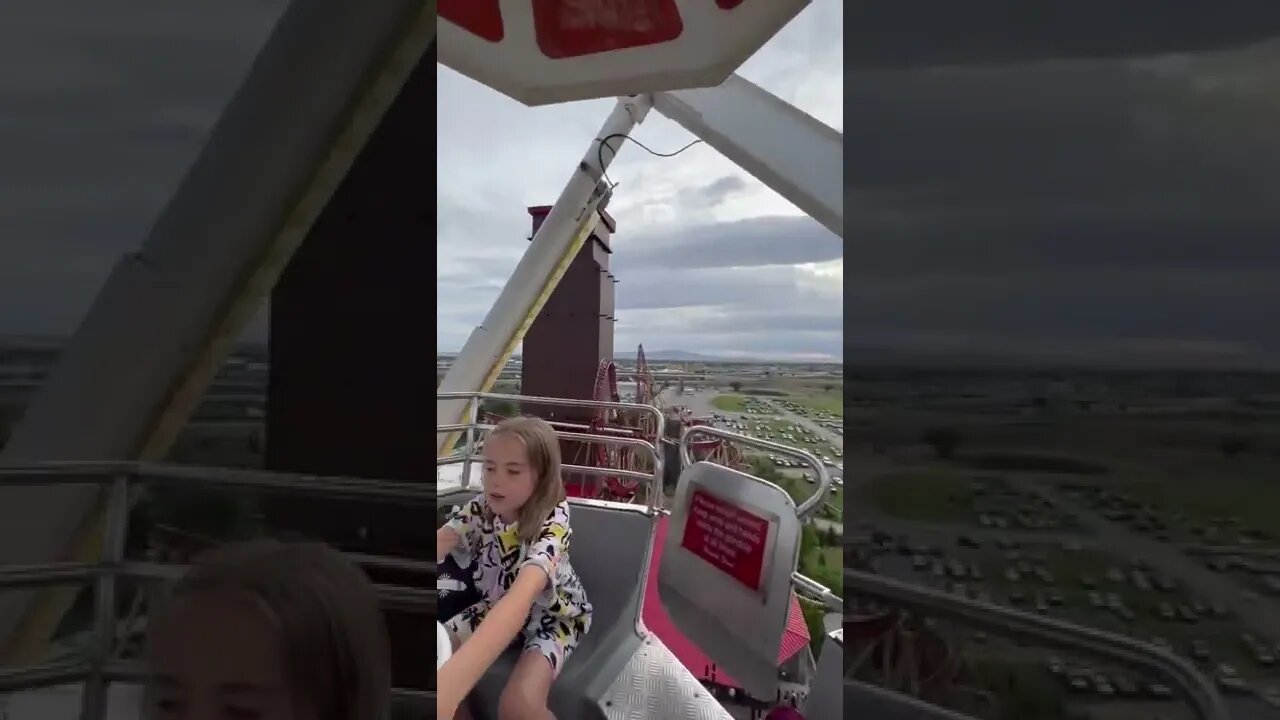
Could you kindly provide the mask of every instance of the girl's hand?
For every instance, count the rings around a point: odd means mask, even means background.
[[[542,592],[550,579],[539,567],[530,566],[521,569],[507,594],[492,607],[470,638],[457,650],[437,673],[437,715],[442,718],[452,718],[463,700],[479,681],[485,672],[511,643],[527,622],[535,600]]]
[[[436,562],[439,563],[443,562],[445,558],[461,542],[461,537],[456,531],[446,525],[437,530],[437,547]]]

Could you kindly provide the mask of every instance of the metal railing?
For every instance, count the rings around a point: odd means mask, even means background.
[[[558,407],[615,410],[650,415],[659,436],[665,420],[661,411],[654,406],[641,404],[473,392],[437,393],[437,400],[468,400],[468,422],[436,426],[437,435],[448,433],[463,433],[464,441],[463,449],[459,452],[437,458],[437,467],[453,464],[462,464],[461,488],[469,489],[472,464],[483,459],[477,455],[477,445],[483,433],[490,431],[496,426],[479,422],[479,405],[482,400],[496,400]],[[568,464],[562,464],[562,472],[599,477],[625,478],[648,484],[647,511],[653,515],[661,512],[663,496],[662,490],[664,464],[661,451],[656,443],[639,438],[614,435],[557,430],[556,434],[560,439],[620,447],[631,447],[645,452],[652,464],[652,472],[647,473],[630,470]]]
[[[94,583],[94,610],[89,657],[21,668],[0,668],[0,694],[74,682],[84,682],[81,720],[103,720],[107,707],[107,685],[112,681],[145,677],[137,671],[121,676],[118,663],[113,657],[117,639],[116,583],[121,578],[152,580],[174,580],[187,570],[183,565],[127,561],[125,551],[132,488],[136,485],[198,487],[211,489],[293,494],[333,499],[388,500],[418,502],[435,506],[436,492],[433,485],[338,477],[142,463],[51,462],[26,465],[0,466],[0,490],[5,486],[95,485],[107,489],[107,508],[102,555],[98,562],[58,562],[0,567],[0,590],[28,589],[81,582]],[[375,585],[384,607],[407,611],[435,613],[435,590],[395,585]],[[345,553],[357,565],[435,573],[435,564],[401,558]],[[397,703],[419,705],[428,693],[397,688],[393,693]]]
[[[781,444],[704,425],[695,425],[686,429],[680,441],[680,454],[683,465],[687,467],[696,461],[691,449],[692,439],[700,435],[715,437],[741,445],[745,445],[798,459],[816,471],[818,485],[814,493],[797,507],[796,513],[801,521],[808,519],[819,507],[830,491],[831,479],[822,462],[814,455],[806,451]]]
[[[957,622],[997,634],[1054,646],[1062,650],[1079,652],[1161,677],[1179,690],[1202,720],[1231,720],[1226,706],[1213,684],[1188,661],[1156,647],[1121,635],[951,594],[864,571],[845,569],[843,575],[845,591],[883,602],[895,608],[903,608],[923,615]]]
[[[722,440],[755,447],[797,458],[814,469],[818,475],[818,486],[813,495],[796,507],[797,518],[802,522],[815,512],[831,487],[830,478],[821,462],[810,453],[796,448],[704,425],[695,425],[685,429],[679,443],[679,453],[683,467],[687,468],[697,461],[692,452],[691,445],[695,436],[702,435],[716,437]],[[818,582],[798,572],[793,572],[791,577],[792,585],[798,595],[821,604],[829,610],[838,612],[843,610],[843,600],[830,589]],[[747,474],[751,481],[773,487],[777,487],[763,479]]]

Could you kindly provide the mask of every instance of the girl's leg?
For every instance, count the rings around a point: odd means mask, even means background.
[[[555,674],[550,659],[533,647],[522,653],[505,687],[499,702],[499,720],[556,720],[548,708],[548,696]]]
[[[453,720],[473,720],[473,717],[469,710],[467,701],[464,700],[455,713]],[[461,646],[462,642],[458,635],[451,631],[449,633],[453,651],[456,652]]]
[[[468,607],[444,623],[447,632],[450,638],[453,652],[457,652],[465,640],[473,633],[487,611],[489,606],[482,602]],[[474,720],[468,706],[469,701],[465,698],[455,712],[453,720]]]

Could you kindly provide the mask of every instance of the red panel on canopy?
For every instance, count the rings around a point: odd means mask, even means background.
[[[659,520],[656,529],[651,567],[646,582],[642,618],[645,626],[659,638],[694,676],[703,680],[711,680],[721,685],[737,688],[742,687],[734,678],[717,668],[713,677],[711,671],[713,663],[696,645],[677,630],[660,601],[657,580],[662,559],[662,554],[668,530],[668,518],[664,517]],[[779,666],[791,659],[810,642],[810,635],[796,596],[792,593],[786,629],[779,648],[778,661]]]

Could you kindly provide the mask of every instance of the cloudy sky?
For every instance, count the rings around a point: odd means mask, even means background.
[[[715,355],[838,358],[841,352],[843,247],[840,239],[709,147],[699,145],[674,158],[655,158],[634,145],[623,148],[609,173],[618,186],[608,210],[618,223],[610,269],[618,277],[616,343],[619,352],[631,352],[642,342],[648,351],[683,350]],[[526,247],[531,222],[525,207],[552,203],[615,103],[605,100],[529,109],[442,66],[437,73],[438,348],[456,351],[483,317]],[[745,65],[739,73],[834,127],[843,128],[842,0],[817,0]],[[632,135],[660,153],[676,150],[695,138],[656,111]]]
[[[0,200],[0,334],[64,334],[72,332],[120,255],[137,249],[269,33],[285,4],[280,0],[113,0],[101,3],[78,0],[6,0],[0,4]]]
[[[847,272],[844,278],[847,362],[866,346],[1141,360],[1280,364],[1280,7],[1256,2],[1189,3],[1088,0],[1062,4],[1020,3],[1021,12],[1001,0],[861,2],[851,17],[846,85]],[[1124,5],[1141,10],[1124,16],[1106,9]]]
[[[992,0],[868,0],[850,5],[848,19],[839,0],[819,0],[744,68],[743,74],[846,133],[847,247],[705,146],[664,161],[627,147],[611,173],[621,184],[610,210],[619,223],[613,269],[619,277],[618,346],[799,357],[884,348],[1280,364],[1280,201],[1280,4],[1255,0],[1217,0],[1211,13],[1174,12],[1197,3],[1133,0],[1131,16],[1110,14],[1111,0],[1078,0],[1052,16],[1047,4]],[[137,246],[277,19],[283,0],[111,0],[7,0],[0,10],[0,333],[62,333],[72,331],[117,257]],[[482,316],[525,244],[528,205],[551,202],[608,109],[608,101],[530,111],[441,68],[439,347],[454,350]],[[656,113],[635,134],[657,150],[672,150],[689,137]]]

